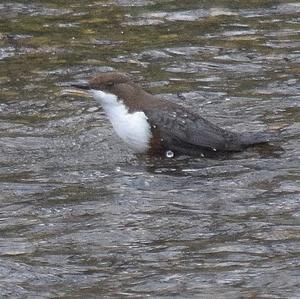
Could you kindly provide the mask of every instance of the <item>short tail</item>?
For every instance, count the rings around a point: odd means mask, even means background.
[[[267,143],[277,141],[279,140],[280,131],[276,131],[274,132],[246,132],[241,134],[240,137],[240,143],[242,147],[247,147],[254,146],[254,145]]]

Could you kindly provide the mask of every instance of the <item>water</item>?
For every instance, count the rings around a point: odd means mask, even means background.
[[[179,298],[298,298],[300,291],[300,225],[299,66],[299,18],[300,6],[297,1],[174,1],[120,0],[90,2],[84,1],[46,1],[3,1],[0,5],[0,81],[1,87],[0,116],[0,294],[4,298]],[[112,70],[128,72],[149,91],[190,108],[224,127],[240,131],[258,131],[270,126],[288,125],[277,148],[262,147],[219,159],[179,157],[174,159],[137,157],[116,137],[101,108],[91,99],[69,94],[64,90],[67,82],[85,78],[94,73]]]

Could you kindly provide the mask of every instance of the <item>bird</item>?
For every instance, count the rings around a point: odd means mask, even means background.
[[[234,132],[224,129],[213,123],[207,120],[191,109],[149,93],[131,79],[128,74],[116,72],[99,73],[89,79],[71,83],[71,86],[89,93],[102,107],[117,135],[137,154],[162,155],[166,156],[170,158],[179,155],[197,155],[202,156],[220,153],[240,152],[249,147],[277,140],[277,132]]]

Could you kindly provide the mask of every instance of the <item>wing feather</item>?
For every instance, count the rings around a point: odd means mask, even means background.
[[[223,129],[206,120],[198,115],[178,105],[169,105],[159,110],[155,109],[147,109],[146,113],[151,124],[159,125],[160,129],[160,133],[164,139],[168,142],[178,146],[181,144],[187,146],[187,145],[201,147],[205,149],[221,151],[235,151],[240,150],[239,135],[237,134]]]

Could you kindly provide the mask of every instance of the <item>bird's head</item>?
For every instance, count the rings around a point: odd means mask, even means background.
[[[110,103],[114,102],[113,97],[114,96],[118,97],[125,92],[130,92],[133,88],[134,83],[133,83],[128,75],[122,73],[114,72],[107,73],[102,73],[95,76],[86,81],[81,81],[71,84],[71,86],[86,91],[90,92],[93,97],[102,104]]]
[[[71,84],[71,86],[84,90],[99,90],[105,92],[113,93],[114,89],[120,84],[127,84],[131,81],[128,75],[121,73],[114,72],[110,72],[108,73],[102,73],[95,76],[86,81],[81,81],[74,83]]]
[[[142,89],[138,84],[134,83],[128,75],[123,73],[113,72],[108,73],[102,73],[95,76],[86,81],[79,81],[70,85],[79,89],[84,92],[88,92],[98,102],[104,107],[112,106],[121,102],[125,103],[127,107],[130,111],[136,111],[140,110],[144,107],[154,105],[157,101],[154,97]]]

